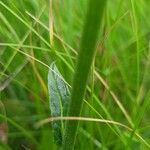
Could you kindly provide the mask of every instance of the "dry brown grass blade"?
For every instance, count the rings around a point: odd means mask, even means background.
[[[133,132],[133,129],[129,127],[128,126],[116,121],[104,119],[95,118],[83,117],[76,117],[68,116],[66,117],[53,117],[47,118],[43,120],[42,120],[35,124],[35,127],[38,128],[48,123],[55,121],[66,120],[70,120],[74,121],[76,120],[80,121],[93,122],[108,124],[116,125],[122,127],[131,132]],[[150,144],[145,141],[142,137],[143,136],[139,135],[136,131],[135,133],[135,136],[149,148],[150,148]]]

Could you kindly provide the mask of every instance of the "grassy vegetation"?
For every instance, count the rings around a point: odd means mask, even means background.
[[[50,121],[55,121],[49,118],[51,113],[49,106],[49,96],[47,87],[48,83],[47,78],[50,64],[55,61],[59,71],[64,79],[65,84],[71,89],[72,85],[77,86],[82,85],[83,80],[73,83],[74,74],[76,74],[75,80],[78,74],[74,72],[77,61],[77,57],[79,50],[83,49],[88,45],[84,45],[82,33],[84,28],[86,14],[88,7],[88,0],[78,0],[52,1],[36,0],[30,1],[4,0],[0,0],[0,149],[4,149],[8,150],[13,149],[36,149],[40,150],[59,149],[56,145],[53,138],[53,130]],[[150,15],[150,1],[146,0],[116,0],[112,1],[108,0],[102,19],[100,31],[96,48],[97,51],[90,70],[87,83],[87,88],[84,99],[80,95],[80,99],[84,101],[81,114],[82,117],[78,117],[80,110],[80,104],[75,118],[56,118],[54,119],[74,120],[69,123],[79,120],[79,125],[74,149],[80,150],[85,149],[93,150],[98,149],[102,149],[107,150],[111,149],[118,150],[126,149],[137,150],[146,150],[150,149],[150,121],[149,117],[150,113],[150,80],[149,76],[150,72],[150,51],[149,35],[150,23],[149,19]],[[84,37],[90,39],[89,44],[94,40],[94,36],[89,37],[91,33],[84,31]],[[84,56],[79,56],[81,61],[85,60]],[[84,69],[79,68],[80,73],[84,73]],[[72,92],[78,96],[79,92]],[[93,31],[97,27],[93,25]],[[80,92],[84,92],[84,87]]]
[[[86,89],[88,77],[90,70],[91,66],[95,56],[96,46],[98,36],[100,25],[102,19],[106,1],[100,0],[96,0],[94,1],[90,0],[88,4],[88,7],[86,19],[81,40],[80,49],[77,61],[77,66],[75,72],[72,91],[71,100],[69,107],[68,116],[79,116],[81,112],[83,103],[83,101]],[[78,121],[67,121],[64,136],[63,149],[66,150],[73,149],[75,142],[77,131],[78,125]]]

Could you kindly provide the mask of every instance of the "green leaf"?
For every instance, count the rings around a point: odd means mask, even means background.
[[[82,35],[81,39],[80,48],[77,60],[73,83],[72,87],[71,100],[69,107],[68,116],[80,116],[81,111],[83,103],[83,99],[86,91],[87,81],[88,81],[88,77],[92,63],[93,62],[96,50],[96,46],[98,39],[99,31],[103,16],[104,9],[106,4],[106,0],[89,0],[87,14],[85,21]],[[63,143],[63,150],[70,150],[74,149],[74,145],[75,143],[78,125],[78,121],[73,121],[67,120],[66,125]]]
[[[49,72],[48,75],[48,87],[50,103],[51,116],[54,117],[62,116],[66,116],[67,114],[68,106],[70,98],[70,94],[69,89],[64,80],[62,76],[58,70],[56,65],[54,64],[56,63],[52,63],[50,66]],[[62,140],[64,127],[64,121],[54,121],[52,124],[52,126],[54,134],[54,140],[57,145],[61,145],[62,144]]]

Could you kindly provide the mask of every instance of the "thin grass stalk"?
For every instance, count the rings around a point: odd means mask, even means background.
[[[72,93],[71,98],[71,102],[69,107],[68,116],[80,116],[84,95],[85,94],[88,77],[90,70],[91,65],[94,57],[96,44],[97,43],[98,35],[103,14],[103,11],[105,6],[106,0],[89,0],[88,7],[88,9],[82,36],[81,41],[77,64],[75,73],[74,77]],[[74,147],[76,136],[78,124],[78,121],[71,121],[67,120],[63,142],[63,150],[72,150]]]

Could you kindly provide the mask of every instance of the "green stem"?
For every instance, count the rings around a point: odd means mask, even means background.
[[[94,57],[95,51],[100,25],[102,19],[103,11],[105,6],[106,0],[89,0],[89,5],[85,22],[85,24],[82,37],[81,39],[80,52],[79,52],[77,64],[73,83],[73,86],[71,98],[71,102],[69,107],[68,116],[79,116],[80,114],[83,102],[84,94],[85,94],[88,76],[92,62]],[[76,136],[77,129],[78,125],[78,121],[69,121],[69,119],[66,123],[66,127],[63,142],[63,150],[72,150],[74,147]]]

